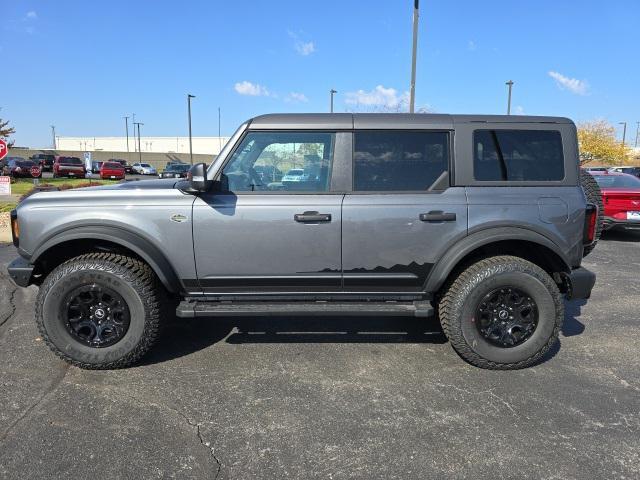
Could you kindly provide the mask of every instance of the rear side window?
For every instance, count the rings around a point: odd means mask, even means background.
[[[564,179],[564,161],[561,135],[559,131],[533,130],[475,130],[474,135],[474,179],[480,181],[558,181]]]
[[[449,149],[448,132],[361,131],[354,134],[354,191],[425,191],[448,169]]]

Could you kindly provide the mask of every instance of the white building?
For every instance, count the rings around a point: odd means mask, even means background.
[[[94,151],[127,152],[127,137],[76,137],[56,136],[56,146],[57,150],[82,151]],[[189,137],[149,137],[141,136],[139,144],[141,152],[164,153],[189,153]],[[217,155],[230,137],[192,137],[193,154],[202,154]],[[130,152],[138,152],[138,141],[131,136],[128,141]]]

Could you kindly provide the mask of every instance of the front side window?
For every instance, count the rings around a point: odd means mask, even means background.
[[[559,131],[529,130],[475,130],[474,135],[474,179],[481,181],[558,181],[564,179],[564,160],[561,135]]]
[[[378,131],[361,131],[354,134],[354,191],[425,191],[448,170],[449,150],[448,132]]]
[[[329,190],[335,134],[328,132],[250,132],[244,138],[223,170],[223,183],[230,192],[272,191],[311,192],[325,192]]]

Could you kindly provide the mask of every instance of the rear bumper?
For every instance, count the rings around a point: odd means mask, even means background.
[[[605,230],[616,229],[623,229],[640,230],[640,222],[636,221],[621,220],[611,217],[605,216],[603,222],[603,226]]]
[[[26,287],[31,284],[31,280],[33,273],[35,267],[22,257],[18,257],[10,263],[7,269],[10,277],[15,284],[20,287]]]
[[[590,298],[592,290],[595,284],[596,278],[596,274],[582,267],[580,267],[573,270],[568,276],[568,284],[567,299],[586,299]]]

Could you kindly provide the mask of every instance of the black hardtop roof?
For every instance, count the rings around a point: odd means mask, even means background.
[[[456,124],[477,123],[518,124],[524,123],[567,124],[573,123],[570,119],[562,117],[510,115],[478,115],[456,114],[427,114],[389,113],[281,113],[260,115],[249,120],[249,129],[324,129],[328,128],[337,129],[392,129],[432,128],[452,129]]]

